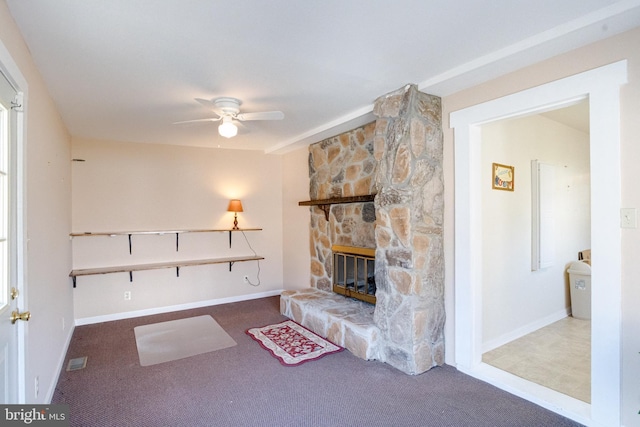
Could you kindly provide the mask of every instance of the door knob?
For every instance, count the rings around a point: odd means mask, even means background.
[[[26,311],[22,313],[20,313],[17,311],[12,311],[10,319],[12,324],[15,324],[17,320],[29,321],[31,317],[30,311]]]

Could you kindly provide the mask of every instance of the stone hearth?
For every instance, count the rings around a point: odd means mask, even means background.
[[[310,288],[298,291],[284,291],[281,296],[281,313],[334,343],[348,349],[356,356],[366,360],[372,360],[379,359],[379,344],[380,332],[373,320],[374,306],[370,304],[345,297],[335,293],[314,288]]]
[[[309,146],[310,194],[312,200],[377,193],[373,210],[368,204],[334,205],[331,209],[328,222],[319,207],[311,207],[311,289],[284,292],[281,298],[281,312],[315,332],[346,348],[360,358],[381,360],[409,374],[417,374],[444,363],[444,260],[442,236],[443,216],[442,138],[440,98],[419,92],[413,84],[381,97],[375,102],[374,113],[377,117],[374,128],[370,125]],[[377,304],[373,306],[328,292],[331,283],[332,261],[330,249],[333,244],[369,247],[376,249]]]

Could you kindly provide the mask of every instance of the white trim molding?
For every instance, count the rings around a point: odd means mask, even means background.
[[[620,168],[620,86],[627,82],[627,61],[620,61],[608,65],[451,113],[450,122],[455,134],[455,360],[459,370],[494,384],[508,391],[520,390],[517,394],[570,418],[596,426],[620,425],[621,413],[621,237],[619,222],[621,177]],[[590,108],[591,208],[591,247],[593,255],[598,261],[592,268],[592,281],[599,285],[592,288],[592,345],[591,402],[590,411],[585,411],[585,403],[569,398],[559,400],[551,393],[538,393],[540,387],[529,387],[525,391],[517,384],[511,383],[507,375],[496,375],[482,363],[482,250],[481,151],[481,125],[498,120],[532,114],[568,105],[580,99],[588,99]]]
[[[285,289],[276,290],[253,294],[234,297],[222,298],[210,300],[206,300],[170,306],[118,313],[108,315],[79,318],[75,320],[75,326],[79,326],[118,320],[152,315],[176,311],[185,310],[204,307],[243,301],[280,295]]]

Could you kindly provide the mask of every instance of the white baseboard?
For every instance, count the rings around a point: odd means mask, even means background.
[[[75,325],[71,325],[68,331],[64,346],[57,364],[58,368],[57,373],[53,379],[45,396],[45,404],[50,404],[52,400],[55,390],[59,380],[60,375],[64,367],[64,363],[68,352],[71,341],[75,327]]]
[[[75,319],[75,325],[78,326],[105,322],[145,316],[170,312],[198,308],[229,303],[238,302],[280,295],[285,289],[276,290],[253,294],[209,300],[200,301],[170,306],[160,307],[134,311],[98,316],[81,318]]]
[[[459,371],[488,383],[519,397],[534,403],[542,407],[587,426],[593,425],[591,421],[591,405],[524,379],[484,363],[481,363],[471,369],[462,369],[458,368]]]
[[[570,315],[571,311],[570,307],[567,307],[552,314],[516,329],[491,340],[483,343],[482,348],[483,353],[490,351],[542,328],[562,319]]]

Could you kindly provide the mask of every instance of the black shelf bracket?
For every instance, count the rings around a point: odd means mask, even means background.
[[[180,251],[179,250],[179,233],[176,233],[176,252]]]
[[[235,262],[236,261],[233,261],[229,262],[229,269],[230,273],[232,271],[232,267]]]
[[[132,271],[129,271],[129,274],[130,282],[133,282],[133,276]]]
[[[132,254],[132,234],[128,234],[129,251],[130,254]]]
[[[76,276],[72,276],[73,288],[76,288]]]
[[[331,209],[331,204],[323,204],[321,205],[317,205],[317,207],[321,209],[324,213],[325,219],[327,221],[329,221],[329,217]]]
[[[180,277],[180,266],[176,266],[176,277]]]

